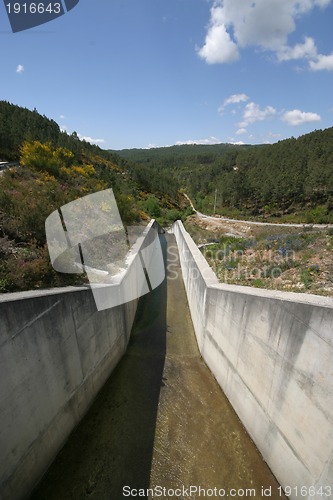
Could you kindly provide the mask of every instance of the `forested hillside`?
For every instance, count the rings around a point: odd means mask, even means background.
[[[126,150],[117,152],[122,156],[136,163],[140,172],[144,171],[146,176],[152,184],[159,176],[173,179],[173,184],[177,189],[183,187],[195,201],[197,207],[204,211],[213,211],[216,194],[216,213],[238,216],[274,217],[304,222],[333,223],[333,127],[323,131],[319,130],[303,136],[282,141],[272,145],[252,146],[234,146],[225,144],[210,146],[177,146],[170,148],[160,148],[148,150]]]
[[[84,277],[56,273],[51,267],[45,240],[45,220],[55,210],[77,198],[112,187],[124,225],[146,223],[150,217],[158,218],[163,225],[183,216],[186,207],[182,198],[175,192],[173,198],[158,191],[152,191],[141,186],[127,161],[112,153],[103,150],[79,139],[76,133],[69,135],[61,131],[55,122],[33,111],[0,101],[0,160],[19,160],[20,166],[0,173],[0,292],[31,289],[36,287],[55,286],[80,282]]]
[[[106,151],[97,146],[82,140],[80,140],[76,132],[69,134],[61,130],[57,123],[43,115],[40,115],[36,109],[32,111],[28,109],[4,101],[0,101],[0,158],[9,161],[19,160],[20,156],[20,147],[24,141],[39,141],[43,143],[49,142],[56,147],[64,147],[69,149],[79,159],[82,153],[96,154],[114,162],[121,166],[127,164],[117,155]]]
[[[50,213],[65,204],[84,195],[112,187],[124,224],[145,222],[151,217],[157,218],[162,224],[168,224],[179,218],[185,219],[190,210],[180,193],[183,189],[193,198],[198,209],[209,213],[216,206],[216,212],[225,215],[311,223],[333,223],[333,128],[263,146],[237,146],[225,144],[211,146],[191,145],[145,150],[106,151],[96,146],[80,140],[75,132],[70,135],[61,131],[57,123],[33,111],[0,100],[0,161],[19,161],[20,166],[0,173],[0,292],[74,283],[73,276],[60,275],[51,268],[45,240],[44,222]]]
[[[204,186],[207,175],[208,169],[215,168],[223,168],[223,164],[226,156],[232,156],[242,149],[250,148],[252,146],[236,146],[229,144],[207,145],[195,145],[189,145],[173,146],[160,148],[142,149],[128,149],[116,151],[117,154],[128,161],[134,173],[141,183],[151,187],[153,186],[163,191],[170,192],[174,192],[178,190],[182,187],[190,191],[192,179],[200,179]]]

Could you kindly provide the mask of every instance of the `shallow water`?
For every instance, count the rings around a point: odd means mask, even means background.
[[[161,236],[167,259],[168,277],[161,286],[140,300],[135,324],[127,352],[100,393],[86,416],[74,432],[32,496],[33,500],[41,499],[56,500],[78,499],[118,500],[127,497],[154,498],[174,498],[183,499],[221,498],[222,491],[235,498],[287,498],[279,495],[278,484],[215,380],[200,356],[196,342],[179,265],[178,254],[173,236]],[[194,490],[201,487],[200,494]],[[266,491],[266,497],[262,492],[263,487]]]

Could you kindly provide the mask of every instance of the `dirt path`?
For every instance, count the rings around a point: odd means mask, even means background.
[[[205,498],[215,498],[208,489],[225,489],[225,496],[232,490],[242,489],[243,494],[234,497],[265,498],[261,493],[263,487],[272,489],[271,499],[286,498],[279,495],[277,483],[199,354],[194,334],[180,269],[177,247],[173,235],[166,235],[168,276],[166,282],[141,300],[136,323],[127,352],[103,389],[88,414],[73,434],[31,499],[76,500],[119,500],[126,497],[154,498],[159,495],[139,494],[148,488],[167,488],[161,498],[169,499],[173,498],[195,500]],[[206,489],[207,495],[190,492],[190,486]],[[246,490],[253,492],[245,495]]]
[[[197,211],[194,215],[189,216],[186,220],[186,227],[198,246],[203,252],[220,281],[226,283],[292,292],[316,294],[333,297],[333,282],[332,278],[333,266],[333,240],[332,225],[311,225],[262,223],[207,216]],[[239,245],[225,239],[230,236],[241,239]],[[211,245],[215,245],[215,253],[210,251]],[[187,197],[193,207],[191,200]]]
[[[251,226],[268,227],[273,227],[296,228],[304,228],[324,229],[333,228],[333,225],[329,224],[309,224],[275,223],[253,221],[233,219],[228,218],[220,216],[219,217],[206,215],[196,210],[191,199],[184,193],[185,198],[189,201],[191,207],[201,221],[208,222],[212,228],[220,228],[228,224],[237,232],[238,227],[242,233],[250,232]]]

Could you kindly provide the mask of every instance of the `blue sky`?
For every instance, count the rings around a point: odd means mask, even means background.
[[[0,51],[1,63],[0,98],[30,109],[36,108],[41,113],[55,120],[70,133],[75,130],[82,137],[109,149],[140,148],[187,143],[208,143],[228,142],[253,144],[271,142],[333,126],[333,0],[81,0],[75,8],[60,18],[36,28],[15,34],[11,32],[4,4],[0,2]]]

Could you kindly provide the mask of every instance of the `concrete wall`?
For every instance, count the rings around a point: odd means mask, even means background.
[[[72,288],[67,288],[0,295],[0,496],[1,500],[13,500],[26,498],[63,445],[70,433],[86,412],[98,392],[126,350],[139,299],[102,311],[97,311],[92,292],[88,287]],[[154,260],[154,245],[150,245],[148,251],[146,244],[158,239],[156,222],[152,221],[136,246],[128,272],[123,279],[132,276],[130,286],[135,290],[135,269],[139,258],[138,251],[144,249],[147,266]]]
[[[324,496],[333,499],[333,300],[329,298],[283,292],[266,291],[247,287],[220,284],[204,258],[180,222],[172,226],[179,248],[182,269],[190,308],[200,350],[202,355],[268,464],[282,486],[298,487],[298,492],[293,488],[290,498],[320,499]],[[331,496],[328,489],[321,492],[318,488],[330,486],[332,490]],[[316,485],[316,493],[308,488]]]

